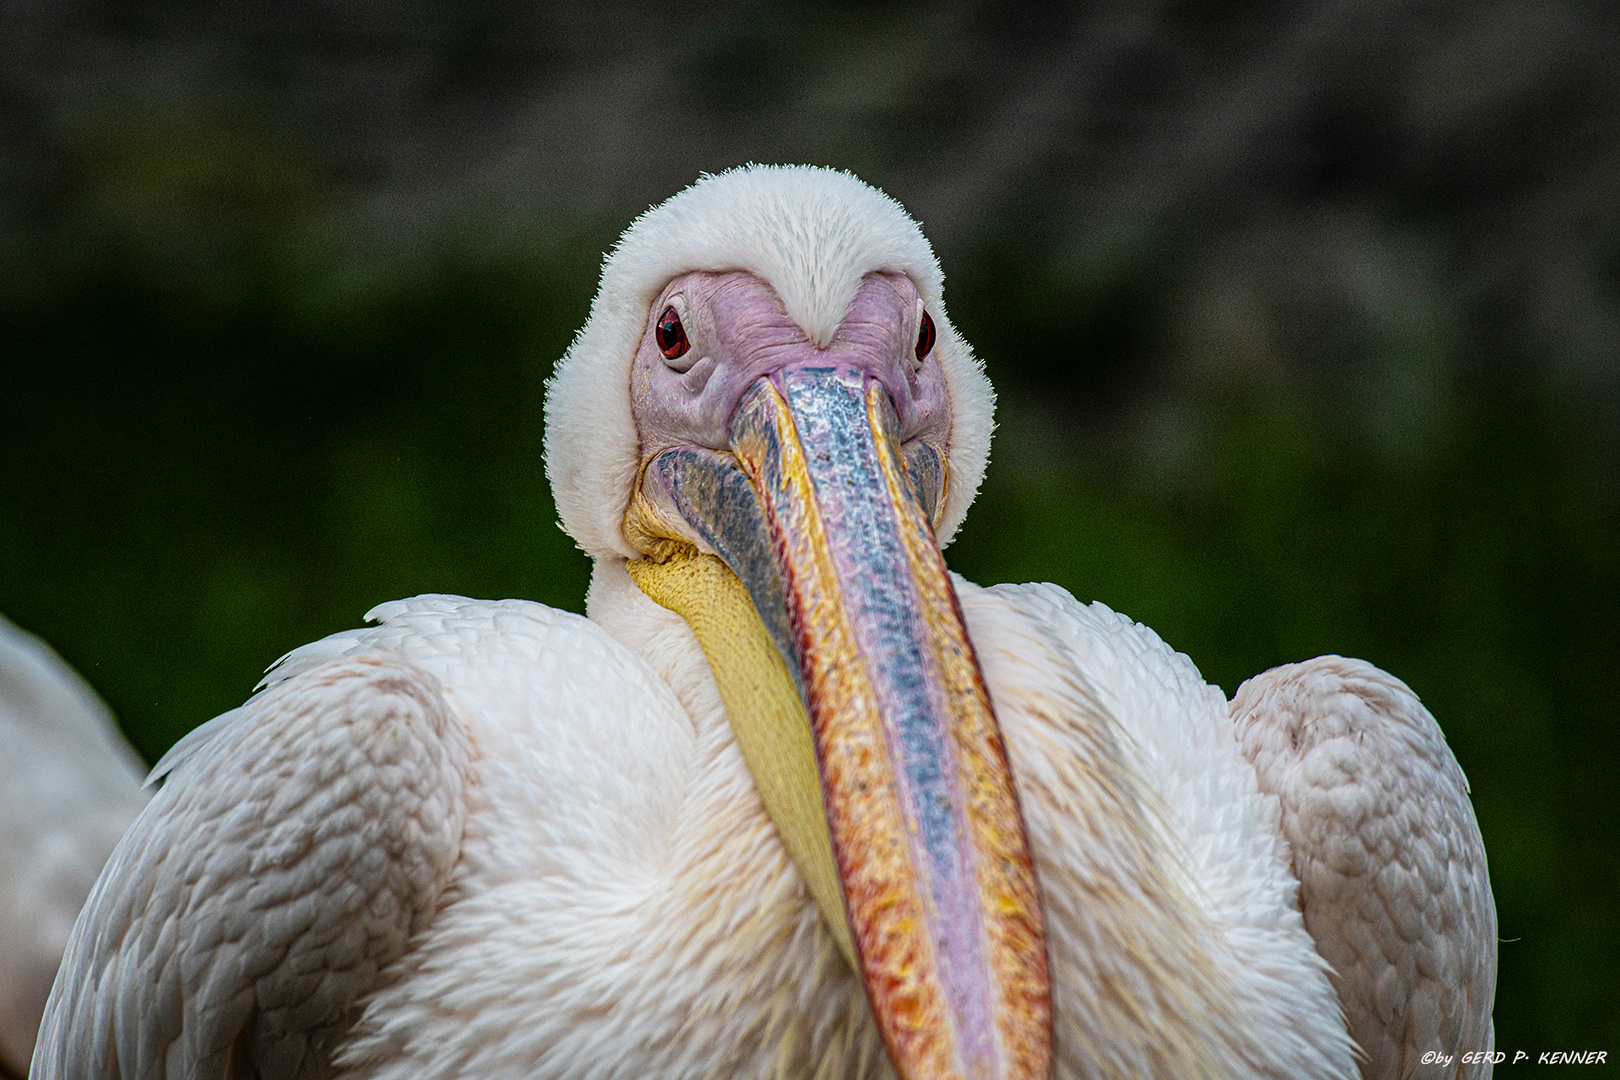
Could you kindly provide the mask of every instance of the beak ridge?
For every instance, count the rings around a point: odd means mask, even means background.
[[[715,470],[725,455],[687,449],[663,453],[648,467],[659,514],[684,520],[742,578],[806,705],[826,823],[857,967],[891,1058],[902,1078],[1043,1077],[1049,1069],[1051,1013],[1047,959],[1032,860],[998,725],[918,488],[943,486],[938,455],[901,452],[894,411],[882,386],[856,368],[798,367],[759,380],[741,399],[731,419],[731,457],[754,498],[745,500],[735,480],[693,479]],[[707,468],[691,469],[700,454]]]

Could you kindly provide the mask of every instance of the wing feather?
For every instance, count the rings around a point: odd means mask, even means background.
[[[79,918],[48,1006],[31,1075],[41,1078],[205,1078],[247,1075],[326,1076],[330,1045],[352,1021],[356,1002],[431,918],[457,859],[465,816],[464,783],[471,753],[467,731],[448,708],[437,678],[395,656],[354,655],[335,658],[280,681],[188,742],[154,771],[168,779],[115,850]]]
[[[1244,753],[1254,764],[1263,790],[1277,794],[1297,876],[1305,924],[1328,962],[1353,1035],[1365,1053],[1363,1077],[1489,1076],[1491,1066],[1462,1064],[1463,1053],[1492,1049],[1491,1011],[1496,975],[1496,922],[1483,845],[1463,774],[1434,719],[1405,684],[1364,661],[1328,656],[1267,671],[1243,684],[1229,706]],[[1452,1065],[1423,1064],[1422,1054],[1431,1051],[1454,1056]]]
[[[140,788],[141,763],[119,733],[115,720],[91,688],[42,641],[0,617],[0,869],[0,1045],[0,1075],[24,1075],[34,1046],[40,1018],[76,916],[108,856],[147,800]]]

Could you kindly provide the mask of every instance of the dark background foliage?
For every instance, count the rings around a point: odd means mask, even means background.
[[[1264,667],[1325,652],[1362,655],[1402,676],[1436,713],[1472,782],[1501,920],[1500,1048],[1620,1050],[1620,806],[1613,794],[1620,751],[1620,17],[1611,5],[1564,2],[928,4],[713,3],[700,21],[661,5],[218,3],[27,0],[0,11],[0,611],[52,641],[105,695],[146,758],[248,694],[262,669],[291,646],[356,623],[373,603],[425,591],[528,597],[579,610],[589,568],[555,522],[539,456],[544,378],[586,315],[601,252],[634,215],[697,176],[749,160],[831,163],[886,188],[922,220],[946,267],[950,310],[1002,391],[998,442],[983,493],[949,559],[978,581],[1048,579],[1149,623],[1227,691]]]

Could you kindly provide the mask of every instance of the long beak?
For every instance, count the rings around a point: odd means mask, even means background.
[[[901,1078],[1044,1077],[1049,1069],[1051,1015],[1047,960],[1031,857],[998,726],[918,487],[931,506],[942,469],[930,450],[901,459],[893,410],[882,387],[857,369],[800,367],[757,381],[731,416],[731,455],[687,448],[663,454],[650,464],[642,487],[650,521],[677,516],[742,580],[805,705],[828,835],[855,959],[886,1046]],[[706,646],[735,729],[739,723],[713,650]],[[818,856],[793,852],[802,865]]]

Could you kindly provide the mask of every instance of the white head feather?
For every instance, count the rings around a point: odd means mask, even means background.
[[[708,176],[636,219],[607,258],[590,316],[547,385],[545,461],[563,525],[590,556],[640,556],[620,529],[641,461],[629,390],[632,359],[648,323],[650,306],[667,282],[686,272],[746,270],[772,285],[789,315],[818,345],[830,341],[866,273],[897,272],[911,279],[936,325],[938,354],[951,400],[952,424],[948,448],[948,488],[938,536],[943,547],[959,527],[983,477],[993,425],[994,392],[973,352],[952,328],[942,301],[943,274],[922,230],[895,200],[848,173],[818,167],[749,165]]]

